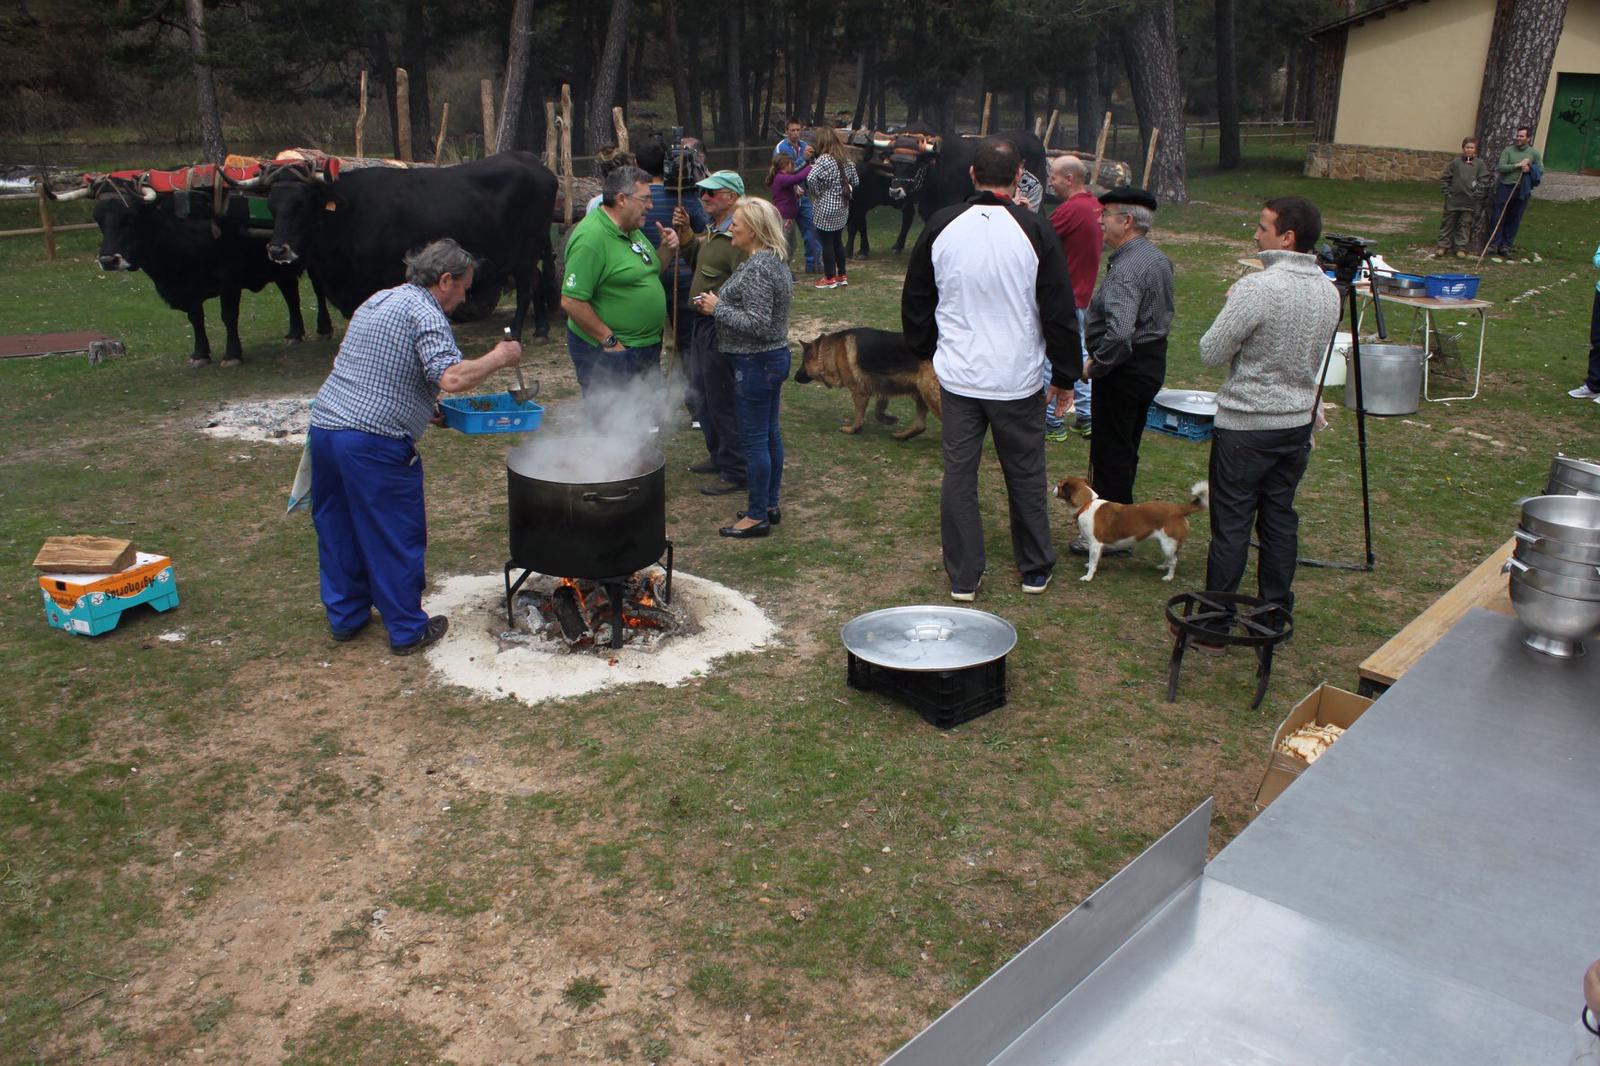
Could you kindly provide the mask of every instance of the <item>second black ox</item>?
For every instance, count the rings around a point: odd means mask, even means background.
[[[438,238],[452,238],[478,258],[473,286],[455,317],[460,320],[483,318],[493,312],[504,289],[515,286],[517,303],[510,331],[519,340],[529,304],[535,307],[535,336],[547,336],[555,288],[550,233],[557,182],[555,176],[530,152],[505,152],[480,160],[438,168],[367,167],[346,169],[333,180],[300,164],[273,169],[266,184],[275,226],[267,254],[278,264],[306,260],[335,307],[347,318],[373,293],[404,282],[404,255]]]

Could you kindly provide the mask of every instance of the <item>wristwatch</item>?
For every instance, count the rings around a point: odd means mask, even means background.
[[[613,332],[601,341],[601,348],[610,348],[614,346],[620,346],[616,336]]]

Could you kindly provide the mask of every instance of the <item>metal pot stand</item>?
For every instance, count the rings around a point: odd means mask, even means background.
[[[1191,643],[1203,639],[1206,643],[1252,648],[1258,658],[1256,690],[1250,708],[1255,710],[1261,703],[1269,684],[1273,652],[1276,646],[1292,637],[1293,623],[1291,613],[1281,605],[1238,593],[1196,592],[1176,595],[1169,600],[1165,609],[1166,617],[1176,636],[1169,664],[1167,702],[1175,702],[1183,656]]]

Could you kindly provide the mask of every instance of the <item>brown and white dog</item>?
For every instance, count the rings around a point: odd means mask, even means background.
[[[1157,569],[1165,569],[1164,581],[1171,581],[1175,573],[1178,553],[1189,533],[1189,516],[1207,508],[1209,499],[1208,481],[1197,482],[1191,489],[1192,498],[1189,504],[1155,502],[1127,505],[1106,501],[1098,496],[1082,477],[1067,477],[1056,486],[1053,493],[1074,509],[1077,526],[1089,547],[1087,571],[1079,580],[1090,581],[1095,575],[1104,549],[1130,548],[1141,541],[1154,537],[1162,548],[1164,559]]]

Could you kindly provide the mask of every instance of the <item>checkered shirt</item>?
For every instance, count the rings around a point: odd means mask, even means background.
[[[350,320],[332,370],[316,396],[310,424],[329,430],[354,429],[386,437],[418,440],[434,416],[440,375],[463,359],[446,315],[430,291],[409,283],[374,294],[359,307]]]

